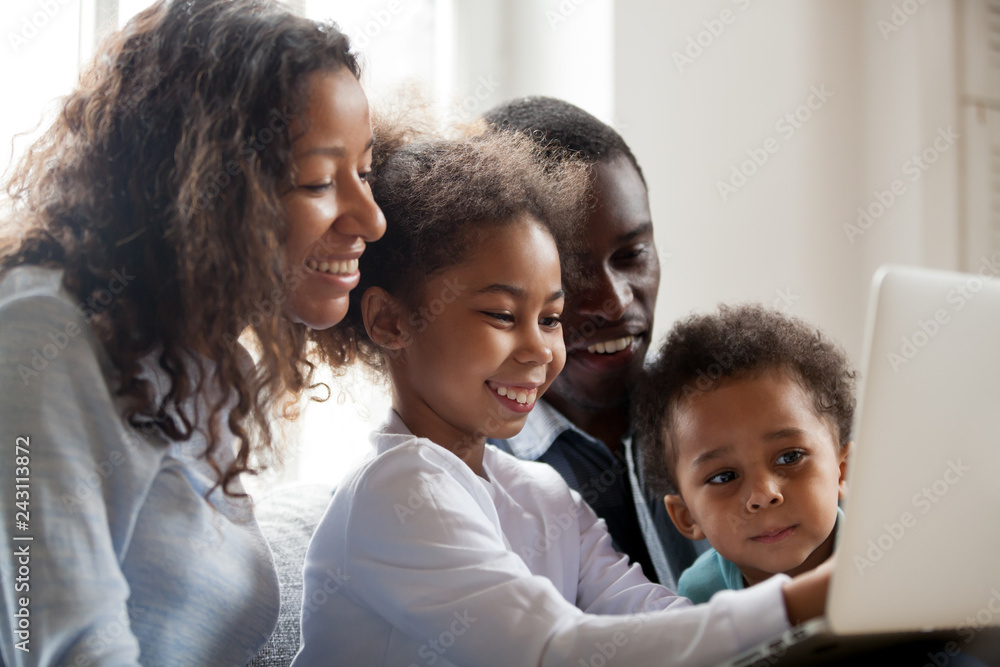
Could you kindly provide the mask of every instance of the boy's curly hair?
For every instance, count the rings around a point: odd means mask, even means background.
[[[841,448],[850,440],[855,401],[854,395],[857,376],[842,348],[806,322],[756,304],[721,306],[717,313],[691,316],[673,326],[654,361],[646,368],[633,396],[633,423],[642,458],[644,482],[656,497],[678,492],[675,470],[677,451],[672,439],[673,422],[677,406],[694,392],[710,391],[731,380],[754,376],[771,369],[784,369],[812,398],[816,414],[828,421]]]
[[[378,286],[414,308],[420,300],[428,277],[441,270],[461,263],[478,247],[480,240],[493,230],[527,216],[537,219],[553,235],[564,264],[574,244],[574,232],[584,210],[588,167],[580,160],[564,156],[546,161],[539,160],[540,148],[524,135],[514,132],[492,132],[452,139],[424,136],[400,138],[401,129],[376,126],[372,184],[373,196],[386,217],[387,230],[380,242],[369,245],[360,260],[361,283],[351,292],[349,311],[341,325],[326,332],[324,346],[347,350],[376,370],[384,368],[381,349],[368,338],[361,313],[360,301],[367,288]]]

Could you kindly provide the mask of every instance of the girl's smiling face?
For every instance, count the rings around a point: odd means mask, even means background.
[[[834,426],[815,412],[810,395],[786,371],[774,369],[755,376],[727,381],[715,389],[692,393],[675,408],[676,419],[671,439],[676,449],[675,472],[680,494],[666,496],[667,509],[678,528],[691,539],[707,539],[722,556],[737,565],[750,585],[781,571],[792,575],[814,568],[832,553],[838,501],[843,495],[848,446],[840,448]]]
[[[481,446],[487,437],[504,438],[518,434],[535,402],[546,390],[565,364],[565,353],[560,318],[564,302],[558,253],[552,236],[534,218],[526,217],[503,224],[477,238],[478,247],[460,263],[429,276],[418,305],[397,316],[399,349],[389,355],[394,407],[415,436],[425,437],[459,454],[463,448]]]
[[[302,119],[292,122],[292,184],[282,197],[288,224],[285,252],[290,276],[285,311],[289,318],[315,329],[326,329],[338,323],[348,311],[348,294],[359,282],[358,261],[367,243],[377,240],[385,232],[385,218],[373,198],[367,176],[371,168],[372,134],[367,100],[358,81],[345,66],[333,72],[323,71],[309,75],[309,95]]]

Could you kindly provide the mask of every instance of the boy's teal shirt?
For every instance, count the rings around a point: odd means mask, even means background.
[[[741,590],[745,588],[743,575],[735,564],[721,556],[715,549],[711,548],[700,556],[681,576],[679,580],[677,593],[692,600],[696,604],[706,603],[717,592],[723,590]],[[844,516],[842,510],[838,506],[838,514],[836,530]]]

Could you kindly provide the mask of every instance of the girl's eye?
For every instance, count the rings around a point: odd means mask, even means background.
[[[312,192],[318,192],[316,193],[324,192],[332,188],[333,184],[331,181],[327,183],[316,184],[310,185],[303,185],[302,187]]]
[[[483,313],[489,317],[504,323],[514,323],[514,316],[509,313],[497,312],[483,311]]]
[[[804,452],[795,450],[781,454],[777,459],[775,464],[780,465],[788,465],[796,463],[804,456]]]
[[[363,182],[369,182],[371,173],[371,169],[367,171],[363,171],[358,173],[359,179]]]
[[[559,316],[551,316],[547,317],[544,317],[539,320],[541,326],[552,329],[559,327],[561,322]]]
[[[736,474],[732,471],[725,471],[715,474],[706,480],[706,484],[724,484],[736,479]]]

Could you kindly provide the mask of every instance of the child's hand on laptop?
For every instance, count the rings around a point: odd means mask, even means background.
[[[782,587],[784,596],[787,616],[790,624],[794,626],[824,614],[830,578],[834,568],[835,556],[833,556],[815,568],[795,577]]]

